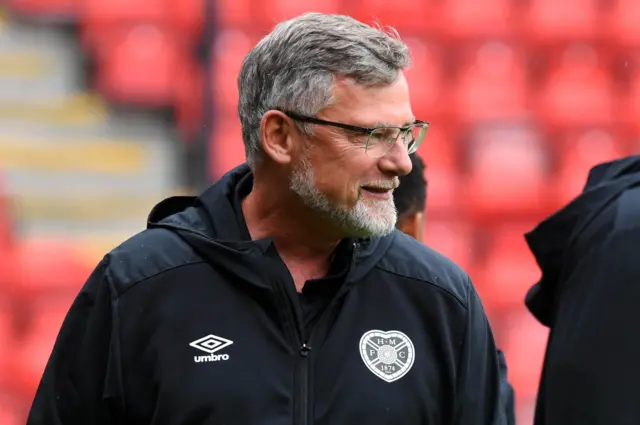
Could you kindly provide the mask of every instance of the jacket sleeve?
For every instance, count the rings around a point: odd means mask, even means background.
[[[457,381],[456,411],[454,417],[454,425],[506,425],[506,410],[501,399],[501,377],[498,352],[491,329],[480,300],[471,282],[469,282],[466,328],[462,343],[459,361]]]
[[[515,392],[508,380],[508,370],[506,360],[503,352],[498,349],[498,353],[500,372],[500,384],[501,388],[500,391],[501,395],[500,396],[505,414],[506,425],[515,425]]]
[[[75,299],[63,322],[39,385],[28,418],[27,425],[106,425],[120,423],[116,412],[121,411],[118,371],[118,338],[113,325],[117,323],[117,316],[114,312],[117,306],[112,288],[107,275],[107,260],[105,259],[95,269]]]

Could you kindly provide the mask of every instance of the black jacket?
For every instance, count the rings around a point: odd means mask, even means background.
[[[31,410],[28,425],[104,425],[109,424],[200,425],[206,424],[269,425],[302,424],[329,425],[379,424],[428,425],[492,425],[504,422],[500,397],[499,365],[493,337],[479,299],[467,275],[449,260],[398,231],[385,238],[343,242],[333,270],[316,288],[337,288],[322,311],[305,310],[291,278],[270,239],[250,241],[236,198],[238,185],[253,178],[245,164],[231,172],[197,198],[168,198],[151,212],[148,228],[106,255],[79,294],[63,324]]]
[[[526,305],[539,321],[551,328],[539,392],[535,425],[640,425],[640,340],[637,336],[640,311],[640,155],[595,166],[591,171],[583,193],[563,209],[542,223],[525,237],[543,272],[541,281],[532,288],[527,296]]]
[[[508,371],[506,359],[502,351],[498,350],[498,354],[500,370],[500,376],[501,384],[500,395],[504,411],[504,425],[516,425],[515,402],[515,392],[513,387],[508,380]]]

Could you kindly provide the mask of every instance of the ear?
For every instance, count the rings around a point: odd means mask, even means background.
[[[292,133],[294,129],[286,115],[280,111],[270,110],[263,115],[261,122],[261,126],[262,146],[265,154],[275,162],[279,164],[287,164],[291,162],[292,158],[294,145],[292,137]]]
[[[399,230],[411,236],[420,242],[422,239],[423,228],[424,222],[424,214],[421,212],[412,212],[402,217],[397,226]]]

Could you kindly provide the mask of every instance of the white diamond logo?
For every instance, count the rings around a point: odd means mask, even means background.
[[[211,334],[204,337],[194,341],[189,344],[191,346],[207,353],[212,354],[227,347],[233,343],[233,341]]]

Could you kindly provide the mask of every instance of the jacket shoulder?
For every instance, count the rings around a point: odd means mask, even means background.
[[[109,265],[105,272],[116,287],[116,291],[120,294],[137,283],[178,267],[203,262],[202,258],[182,239],[175,233],[163,228],[153,228],[144,230],[125,241],[108,253],[105,258]]]
[[[616,203],[616,212],[614,220],[614,231],[618,232],[632,229],[639,226],[637,218],[640,214],[640,186],[636,186],[624,191],[618,199]]]
[[[428,246],[401,232],[396,231],[391,245],[387,253],[378,264],[378,268],[397,275],[420,281],[433,286],[455,298],[466,307],[468,305],[469,291],[471,280],[466,272],[452,260]]]

